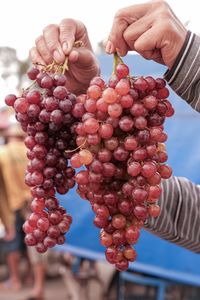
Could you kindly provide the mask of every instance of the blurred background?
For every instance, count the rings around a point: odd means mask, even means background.
[[[0,300],[41,300],[46,299],[50,300],[56,297],[60,300],[68,299],[131,300],[200,300],[200,259],[198,255],[162,240],[144,231],[136,249],[138,253],[137,262],[131,265],[130,270],[119,274],[115,269],[104,261],[104,249],[100,246],[98,229],[93,226],[93,214],[90,209],[89,204],[82,200],[72,191],[66,196],[59,197],[62,204],[73,217],[74,221],[67,239],[67,243],[50,251],[45,257],[35,259],[35,254],[28,252],[23,248],[17,258],[17,269],[14,275],[20,281],[14,284],[9,278],[8,267],[3,242],[5,232],[2,224],[0,228],[0,294]],[[102,70],[102,76],[107,80],[111,74],[112,66],[112,57],[105,56],[101,42],[108,36],[115,12],[120,8],[145,1],[116,0],[112,2],[104,1],[69,1],[59,0],[52,2],[46,0],[40,1],[8,0],[2,3],[0,13],[0,145],[8,145],[7,129],[16,122],[13,112],[4,105],[5,94],[12,93],[19,94],[21,89],[28,85],[26,72],[30,65],[28,58],[29,49],[33,46],[36,38],[42,33],[42,29],[47,25],[53,23],[58,23],[64,18],[70,17],[81,20],[86,25],[94,49],[99,58]],[[176,110],[175,117],[166,121],[166,130],[169,136],[167,144],[167,149],[169,156],[169,164],[173,167],[174,175],[187,177],[197,183],[200,182],[199,168],[197,167],[200,163],[200,139],[199,135],[200,115],[195,112],[175,94],[171,91],[170,98]],[[198,34],[200,30],[200,23],[198,5],[198,1],[183,1],[174,0],[168,1],[175,13],[188,28]],[[151,75],[155,77],[162,76],[165,71],[165,67],[143,59],[137,55],[128,55],[124,60],[129,66],[133,75]],[[17,133],[17,142],[23,141],[23,134]],[[0,201],[4,200],[1,192]]]

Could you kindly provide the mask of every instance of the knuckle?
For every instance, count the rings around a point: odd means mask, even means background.
[[[36,38],[35,43],[37,45],[39,45],[43,40],[43,36],[41,34],[40,36]]]
[[[169,4],[165,1],[161,0],[157,0],[159,1],[156,1],[155,5],[156,5],[157,10],[159,10],[159,13],[164,17],[169,17],[171,14],[171,10]]]
[[[52,40],[48,40],[46,43],[47,46],[50,51],[52,51],[56,49],[58,45],[57,44],[56,42]]]
[[[132,42],[133,39],[132,36],[131,32],[129,30],[125,30],[123,34],[123,36],[124,40],[128,43]]]
[[[62,32],[66,32],[69,33],[71,29],[72,30],[76,25],[76,21],[74,19],[70,18],[65,18],[67,19],[63,19],[60,23],[60,26],[59,26],[62,31]]]
[[[87,35],[87,29],[84,23],[80,21],[79,20],[80,27],[84,33],[85,32]]]
[[[115,14],[114,18],[117,19],[121,19],[124,15],[124,9],[119,9]]]
[[[139,53],[143,53],[144,51],[144,50],[140,43],[136,41],[134,44],[134,49]]]
[[[51,31],[57,29],[57,25],[53,24],[51,24],[47,25],[43,30],[43,33],[46,34]]]
[[[163,35],[164,34],[170,31],[171,27],[173,26],[171,21],[168,19],[164,20],[161,24],[160,29],[160,33],[161,31]]]
[[[155,0],[157,1],[154,0],[153,4],[158,7],[162,8],[169,7],[168,3],[164,0]]]
[[[166,20],[167,21],[171,19],[171,13],[170,9],[166,9],[168,10],[162,10],[161,15],[160,13],[160,17],[163,19],[161,20]]]
[[[35,56],[36,49],[37,48],[33,47],[29,50],[29,57],[32,61],[34,59],[36,55]]]
[[[168,9],[169,7],[169,3],[168,5],[167,1],[163,0],[159,0],[160,4],[160,6],[164,9]]]
[[[116,48],[117,42],[117,40],[114,34],[111,32],[108,37],[108,40],[112,42]]]

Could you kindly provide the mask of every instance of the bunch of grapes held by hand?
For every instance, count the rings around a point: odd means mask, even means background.
[[[43,69],[33,68],[28,73],[29,78],[34,81],[34,88],[25,89],[20,98],[10,94],[6,98],[6,103],[15,109],[17,119],[26,133],[25,144],[28,149],[27,154],[29,161],[25,178],[26,184],[31,187],[31,192],[34,198],[31,205],[32,213],[24,225],[26,245],[35,246],[39,252],[45,252],[47,248],[64,243],[64,235],[69,229],[72,220],[63,207],[60,206],[55,193],[65,194],[76,184],[78,194],[84,199],[88,200],[95,215],[94,220],[94,225],[100,228],[100,243],[107,248],[105,252],[106,259],[120,271],[128,269],[129,262],[136,260],[136,252],[132,246],[138,242],[141,228],[149,217],[157,217],[161,211],[157,201],[161,194],[161,180],[170,178],[172,172],[171,168],[165,164],[168,158],[164,143],[168,139],[163,126],[166,117],[172,116],[174,112],[171,104],[167,99],[169,92],[163,79],[155,79],[150,76],[144,77],[131,77],[128,66],[115,53],[113,72],[107,84],[100,76],[92,79],[86,93],[76,96],[66,89],[65,67],[55,68],[55,63]]]

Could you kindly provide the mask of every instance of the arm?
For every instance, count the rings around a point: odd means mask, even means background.
[[[145,226],[149,231],[155,234],[164,239],[177,244],[195,252],[200,253],[200,228],[199,224],[200,214],[200,185],[196,185],[187,179],[180,177],[172,177],[168,180],[164,180],[162,183],[162,194],[159,200],[159,204],[161,207],[161,215],[157,218],[149,218]]]
[[[15,225],[15,218],[14,214],[11,210],[8,204],[6,193],[4,186],[3,178],[2,177],[0,173],[0,188],[1,192],[0,207],[0,218],[2,222],[5,227],[6,233],[5,239],[7,240],[11,240],[14,236],[15,232],[14,223]]]
[[[200,37],[188,31],[186,39],[183,46],[172,67],[172,68],[165,73],[165,78],[168,82],[171,87],[178,95],[184,99],[196,110],[200,112]]]

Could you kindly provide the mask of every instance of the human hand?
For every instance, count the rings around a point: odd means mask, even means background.
[[[65,60],[66,56],[68,56],[68,61],[69,71],[66,72],[67,79],[67,87],[71,92],[78,93],[84,92],[87,88],[91,79],[99,74],[99,65],[97,60],[93,52],[87,32],[87,31],[83,23],[79,21],[71,19],[63,19],[59,25],[51,24],[44,28],[43,34],[36,39],[35,44],[36,46],[30,50],[30,58],[33,63],[38,63],[46,65],[50,64],[54,61],[58,64],[63,64]],[[81,41],[83,45],[79,48],[74,48],[75,41]]]
[[[135,50],[144,57],[166,65],[170,69],[173,65],[177,56],[181,49],[186,38],[187,30],[176,16],[170,7],[165,1],[159,0],[151,1],[144,4],[134,5],[121,9],[116,13],[106,47],[106,52],[111,54],[116,51],[122,56],[126,55],[129,50]]]

